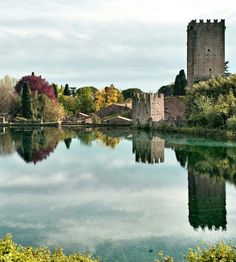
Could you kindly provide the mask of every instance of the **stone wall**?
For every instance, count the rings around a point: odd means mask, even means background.
[[[143,126],[148,125],[153,122],[159,122],[159,121],[164,119],[164,95],[162,94],[154,93],[156,94],[150,93],[141,93],[143,94],[137,93],[134,97],[132,101],[132,114],[133,124],[136,125],[141,125]]]
[[[186,118],[186,104],[184,98],[185,97],[165,97],[164,101],[165,109],[165,120],[169,121],[172,120],[185,120]]]
[[[211,22],[209,19],[205,22],[202,20],[198,23],[195,19],[188,24],[187,31],[187,71],[188,87],[192,87],[192,85],[196,82],[209,79],[211,77],[218,75],[224,75],[225,51],[225,20]]]

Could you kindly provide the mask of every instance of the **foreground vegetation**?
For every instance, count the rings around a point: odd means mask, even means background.
[[[94,259],[89,255],[83,255],[79,253],[72,254],[70,255],[66,255],[64,254],[62,249],[57,249],[56,248],[54,252],[51,252],[48,248],[44,247],[35,248],[29,247],[24,247],[17,244],[13,242],[12,237],[11,235],[7,235],[4,239],[0,241],[0,261],[9,262],[36,262],[40,261],[45,262],[72,262],[76,261],[81,262],[98,262],[98,259]]]
[[[7,262],[36,262],[40,261],[45,262],[99,262],[99,258],[94,258],[90,255],[85,255],[78,253],[70,254],[68,255],[64,254],[62,249],[55,249],[52,253],[49,248],[43,247],[34,248],[32,247],[24,247],[15,243],[12,239],[12,237],[9,233],[4,239],[0,240],[0,261]],[[199,247],[193,250],[189,249],[187,256],[183,259],[186,261],[193,262],[203,262],[207,261],[212,262],[222,261],[220,262],[232,261],[236,261],[236,247],[231,244],[218,243],[214,246],[210,244],[207,248]],[[161,251],[158,256],[160,257],[154,261],[157,262],[174,262],[174,258],[169,256],[165,256]]]
[[[189,91],[187,95],[187,118],[190,125],[194,126],[198,126],[206,128],[228,129],[235,130],[236,126],[236,73],[227,77],[219,76],[212,78],[207,81],[201,82],[193,86],[192,90]]]

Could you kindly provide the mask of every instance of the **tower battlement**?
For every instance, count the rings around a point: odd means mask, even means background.
[[[187,75],[188,81],[188,87],[192,87],[194,83],[195,83],[209,79],[211,77],[219,75],[224,75],[225,51],[225,19],[219,20],[216,19],[212,20],[208,19],[206,20],[200,19],[199,21],[193,20],[188,24],[187,31],[187,67],[188,71]]]
[[[217,20],[219,19],[212,19],[214,20],[209,19],[205,20],[203,19],[195,20],[197,19],[193,20],[188,24],[188,28],[189,26],[198,25],[196,26],[203,25],[212,25],[212,26],[220,24],[225,24],[225,19]]]

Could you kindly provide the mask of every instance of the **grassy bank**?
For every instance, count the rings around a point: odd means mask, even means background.
[[[158,126],[153,129],[161,132],[176,133],[190,135],[199,136],[207,138],[224,139],[236,140],[236,131],[231,130],[215,129],[211,129],[200,127],[190,127],[186,126],[180,127]]]

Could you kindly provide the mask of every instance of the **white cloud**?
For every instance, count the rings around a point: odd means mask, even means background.
[[[121,88],[134,87],[139,87],[145,90],[157,90],[161,85],[174,81],[175,76],[181,68],[186,69],[186,25],[192,19],[225,18],[227,27],[226,36],[226,59],[230,61],[230,71],[236,71],[236,64],[233,59],[236,54],[235,47],[235,34],[236,6],[233,1],[224,2],[220,0],[202,1],[204,0],[192,1],[183,0],[177,1],[145,0],[102,0],[80,1],[72,0],[64,1],[52,0],[36,2],[32,0],[17,1],[8,0],[1,3],[0,16],[0,46],[1,58],[0,63],[2,77],[6,73],[18,77],[36,71],[52,82],[67,83],[79,86],[90,84],[99,87],[113,82]]]

